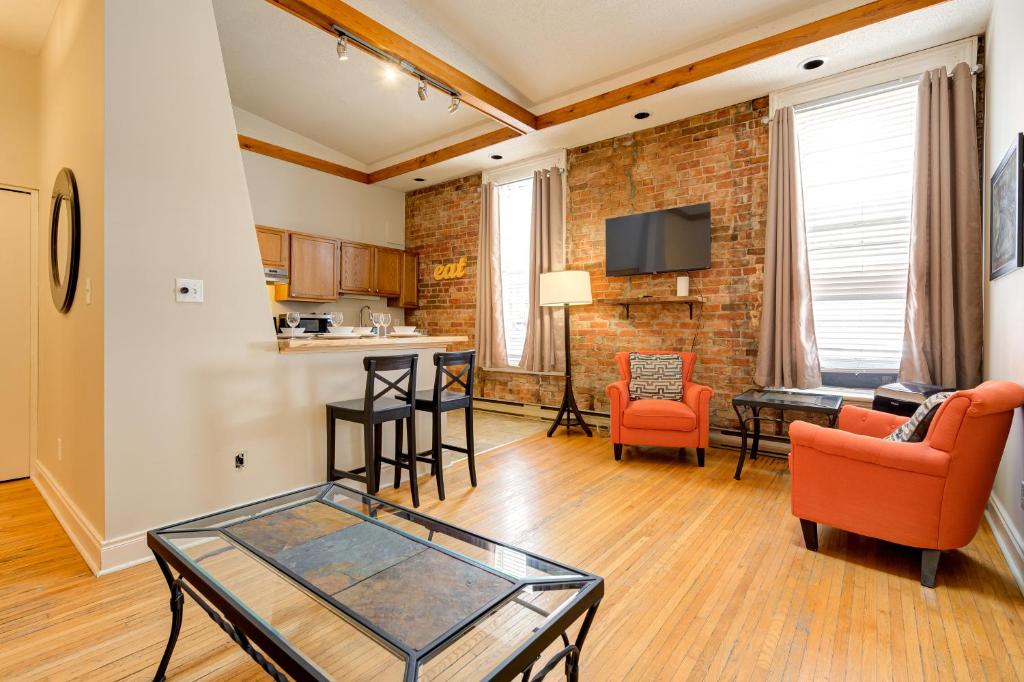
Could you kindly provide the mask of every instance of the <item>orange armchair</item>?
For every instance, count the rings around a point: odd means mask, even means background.
[[[696,448],[699,467],[703,467],[709,432],[709,405],[713,392],[711,388],[691,381],[697,354],[690,352],[660,351],[638,351],[647,354],[672,354],[681,356],[683,364],[683,401],[647,399],[630,401],[629,382],[630,377],[629,352],[616,352],[615,361],[619,372],[620,380],[609,385],[605,390],[611,401],[611,436],[616,460],[621,460],[623,444],[677,447],[682,457],[684,447]]]
[[[904,443],[882,439],[907,419],[851,406],[842,408],[836,430],[798,421],[790,425],[792,496],[792,513],[800,519],[807,549],[817,551],[817,523],[923,550],[921,584],[934,588],[940,552],[965,546],[974,538],[989,496],[1010,427],[1013,411],[1024,403],[1024,388],[1012,382],[988,381],[971,390],[958,391],[941,405],[922,442]]]

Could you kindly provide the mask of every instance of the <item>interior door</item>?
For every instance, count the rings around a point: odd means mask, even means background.
[[[31,317],[30,304],[30,239],[32,194],[0,188],[0,272],[4,273],[4,284],[0,289],[0,309],[11,319],[6,333],[0,336],[0,445],[0,481],[30,476],[30,371],[31,357],[30,334]]]

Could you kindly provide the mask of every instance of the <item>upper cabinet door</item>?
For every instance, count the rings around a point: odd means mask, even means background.
[[[376,293],[382,296],[398,296],[401,292],[402,262],[402,252],[398,250],[376,247],[375,252],[374,267]]]
[[[363,244],[353,242],[341,241],[341,267],[340,290],[345,293],[375,293],[373,278],[373,247]]]
[[[401,291],[398,302],[399,306],[405,308],[414,308],[418,306],[418,257],[414,254],[402,253],[402,266]]]
[[[256,230],[259,249],[264,267],[283,268],[288,268],[288,234],[286,230],[257,225]]]
[[[289,300],[335,301],[338,297],[337,287],[339,266],[339,256],[338,241],[330,238],[290,232],[289,239],[290,247]]]

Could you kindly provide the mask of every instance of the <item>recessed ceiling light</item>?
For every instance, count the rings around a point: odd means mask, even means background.
[[[489,157],[494,160],[499,160],[503,159],[503,156],[499,154],[493,154]]]
[[[638,120],[642,120],[650,117],[652,113],[645,111],[641,111],[634,114],[634,118]]]
[[[424,182],[425,180],[425,178],[418,177],[413,179],[416,182]]]
[[[813,57],[805,60],[800,63],[800,67],[805,70],[813,70],[819,68],[824,65],[825,61],[826,61],[824,57]]]

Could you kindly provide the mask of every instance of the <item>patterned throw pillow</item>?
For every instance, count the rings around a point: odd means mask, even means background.
[[[942,403],[954,393],[950,392],[940,392],[927,397],[916,410],[909,420],[899,427],[891,434],[885,437],[885,440],[901,442],[919,442],[923,440],[927,432],[931,422]]]
[[[632,352],[629,357],[630,367],[629,393],[631,400],[646,399],[659,399],[681,401],[683,394],[682,359],[679,355],[669,354],[646,354]]]

